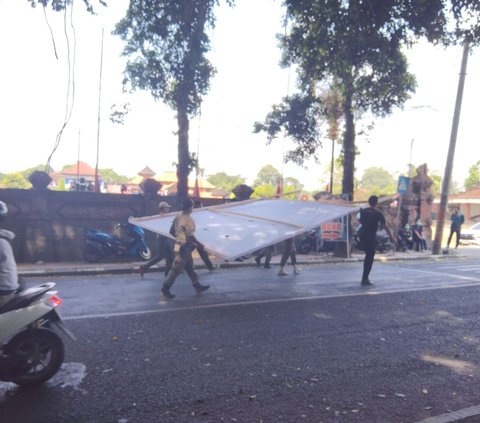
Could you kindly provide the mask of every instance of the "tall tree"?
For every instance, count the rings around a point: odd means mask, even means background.
[[[120,36],[125,43],[123,54],[129,58],[126,66],[124,84],[134,90],[138,89],[150,91],[155,100],[161,100],[175,111],[178,127],[177,200],[180,204],[188,195],[188,176],[191,169],[195,167],[191,162],[192,158],[189,151],[189,121],[198,113],[202,98],[208,91],[211,79],[214,74],[214,68],[206,56],[210,48],[210,41],[205,29],[214,26],[215,21],[213,12],[214,6],[218,4],[218,0],[131,0],[126,15],[116,26],[114,33]],[[226,0],[230,5],[232,0]]]
[[[123,184],[128,183],[129,179],[127,176],[116,173],[113,169],[109,168],[105,168],[101,169],[97,169],[104,183],[110,183]]]
[[[469,168],[468,175],[464,183],[464,187],[468,190],[478,186],[480,185],[480,161],[477,161],[476,163]]]
[[[278,183],[279,178],[281,175],[279,171],[272,165],[269,164],[262,167],[257,174],[255,181],[254,179],[253,187],[256,187],[264,185],[271,185],[276,188]]]
[[[379,167],[372,167],[365,169],[357,187],[364,190],[370,195],[376,194],[377,195],[382,194],[386,195],[395,193],[397,188],[395,179],[386,169]]]
[[[429,176],[433,183],[431,187],[431,192],[433,196],[439,196],[441,193],[442,184],[442,180],[443,176],[438,173],[434,172],[430,172],[428,176]],[[448,192],[451,194],[456,194],[460,192],[459,184],[455,181],[451,180],[449,186]]]
[[[264,184],[266,185],[262,185],[256,186],[251,198],[257,199],[262,198],[271,198],[275,197],[276,192],[276,188],[273,185],[269,184]]]
[[[406,45],[410,45],[417,37],[424,36],[431,42],[448,41],[447,12],[452,10],[458,23],[466,24],[468,13],[476,17],[480,16],[479,2],[472,0],[452,0],[448,7],[446,0],[437,0],[413,2],[406,0],[373,0],[365,1],[331,0],[286,0],[287,18],[291,24],[289,33],[280,37],[283,54],[282,64],[286,66],[296,64],[300,94],[285,98],[282,105],[276,106],[263,125],[256,125],[256,130],[266,130],[271,139],[284,128],[301,148],[293,151],[287,158],[302,163],[305,158],[316,154],[317,148],[321,143],[321,123],[329,120],[329,111],[325,99],[320,98],[315,92],[336,86],[340,90],[343,120],[342,153],[344,169],[342,184],[342,193],[352,196],[354,185],[356,124],[365,112],[369,112],[375,116],[384,117],[403,104],[415,90],[415,77],[408,72],[407,61],[401,49]],[[300,127],[290,120],[296,114],[288,112],[299,104],[304,105],[304,114],[299,116]],[[459,25],[454,35],[458,38],[465,35]],[[480,26],[469,27],[469,35],[476,32]]]
[[[334,79],[331,89],[327,91],[323,94],[323,100],[324,100],[328,126],[327,135],[331,142],[330,178],[329,187],[330,193],[334,193],[333,192],[335,165],[335,145],[338,141],[340,137],[340,128],[342,116],[342,112],[341,93],[338,86],[338,84]]]
[[[216,187],[224,190],[228,192],[233,191],[231,190],[237,186],[245,183],[245,178],[238,175],[232,176],[228,175],[224,172],[218,172],[218,173],[208,176],[207,181]]]
[[[284,192],[288,190],[288,191],[292,191],[301,192],[303,189],[304,185],[300,183],[301,182],[297,179],[293,177],[285,177],[283,183],[283,188]]]

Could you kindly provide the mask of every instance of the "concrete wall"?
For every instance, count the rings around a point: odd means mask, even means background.
[[[0,189],[0,200],[5,202],[9,209],[9,214],[2,224],[2,228],[12,231],[17,235],[13,245],[17,262],[21,263],[79,261],[83,261],[82,250],[82,241],[84,232],[88,227],[116,233],[115,225],[120,222],[126,222],[130,216],[139,217],[158,213],[158,203],[164,200],[175,206],[176,197],[135,195],[105,194],[86,192],[67,192],[43,190]],[[156,248],[155,235],[147,231],[147,242],[153,250]],[[202,199],[204,206],[222,203],[224,200]]]

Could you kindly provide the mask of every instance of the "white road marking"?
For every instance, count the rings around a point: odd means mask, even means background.
[[[396,288],[383,288],[379,291],[374,288],[360,288],[362,292],[354,292],[348,293],[342,292],[319,295],[285,298],[275,298],[256,300],[250,300],[209,304],[185,306],[173,308],[130,311],[123,312],[107,313],[90,314],[71,316],[62,316],[62,320],[78,320],[102,318],[106,318],[163,313],[170,312],[199,310],[253,305],[283,303],[302,301],[310,301],[314,300],[336,298],[380,295],[410,292],[414,292],[444,289],[451,289],[480,286],[480,279],[470,278],[464,278],[471,281],[471,283],[463,283],[460,285],[453,285],[414,287],[409,286]]]
[[[480,405],[476,405],[449,413],[446,413],[438,416],[430,417],[421,421],[415,423],[452,423],[459,420],[478,415],[480,415]]]
[[[480,282],[480,277],[476,277],[466,276],[455,274],[446,273],[442,271],[438,270],[436,271],[432,270],[414,269],[416,268],[409,269],[410,271],[415,272],[434,275],[440,275],[443,277],[447,276],[448,277],[465,280],[472,281]],[[458,270],[458,267],[455,268]]]

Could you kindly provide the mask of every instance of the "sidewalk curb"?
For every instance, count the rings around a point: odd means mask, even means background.
[[[143,262],[114,263],[95,264],[80,262],[66,263],[61,262],[57,263],[42,263],[28,264],[20,263],[17,265],[19,275],[26,277],[67,276],[73,276],[107,274],[133,274],[139,272],[139,268]],[[317,255],[297,255],[297,263],[302,266],[311,265],[333,264],[354,263],[363,262],[363,254],[356,254],[349,258],[340,258],[331,256]],[[396,253],[395,255],[389,256],[377,254],[374,260],[381,262],[398,261],[421,260],[442,261],[448,259],[462,259],[467,257],[462,255],[446,255],[416,254]],[[224,262],[217,264],[217,268],[222,269],[234,269],[246,267],[256,267],[263,270],[253,259],[249,259],[242,262]],[[206,269],[205,265],[199,259],[195,259],[195,269]],[[148,273],[160,272],[164,271],[164,266],[153,266]],[[281,258],[273,258],[271,263],[274,267],[278,267]]]

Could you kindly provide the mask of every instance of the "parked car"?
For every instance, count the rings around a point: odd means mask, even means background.
[[[476,223],[469,228],[467,229],[462,229],[460,236],[461,241],[462,240],[467,241],[475,243],[480,243],[480,223]]]

